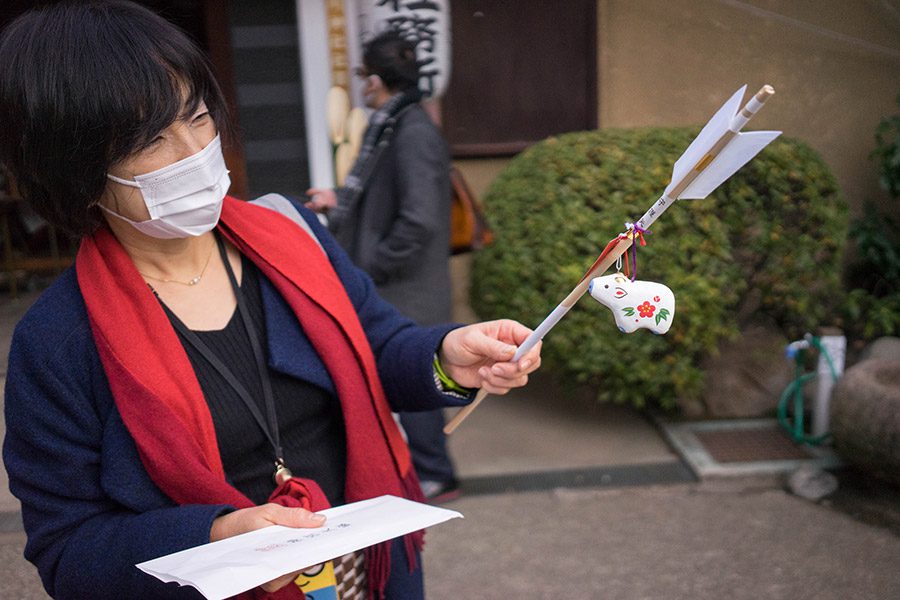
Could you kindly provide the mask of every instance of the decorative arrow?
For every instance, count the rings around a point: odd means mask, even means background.
[[[633,245],[635,235],[647,230],[677,199],[701,199],[707,196],[779,135],[781,131],[765,131],[741,133],[742,129],[775,92],[771,85],[764,85],[741,109],[740,105],[746,90],[746,85],[735,92],[712,117],[674,165],[671,181],[661,196],[635,224],[627,224],[628,230],[611,241],[575,287],[544,320],[517,350],[512,360],[517,361],[540,341],[568,312],[587,290],[591,280],[603,273]],[[488,394],[482,388],[468,406],[462,408],[445,426],[444,433],[450,435]]]

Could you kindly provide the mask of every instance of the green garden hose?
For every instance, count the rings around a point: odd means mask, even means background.
[[[816,376],[816,372],[804,373],[805,363],[805,351],[812,347],[816,349],[827,361],[833,381],[837,381],[838,375],[830,355],[821,343],[820,338],[807,334],[804,339],[793,342],[787,346],[786,351],[788,358],[793,358],[795,362],[795,378],[785,389],[781,395],[777,410],[778,421],[781,426],[795,442],[804,444],[815,445],[821,444],[830,438],[831,434],[827,433],[817,436],[807,435],[804,428],[804,402],[803,387],[808,381]],[[788,415],[788,407],[793,399],[793,424]]]

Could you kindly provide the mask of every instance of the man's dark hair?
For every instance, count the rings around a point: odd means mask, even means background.
[[[194,112],[201,101],[205,102],[220,133],[227,133],[227,114],[224,100],[204,55],[182,31],[148,9],[125,1],[97,1],[77,4],[58,4],[27,12],[8,25],[0,37],[0,159],[9,168],[23,197],[49,222],[77,236],[92,232],[102,220],[96,205],[107,183],[106,175],[112,165],[146,146],[171,123]]]
[[[416,57],[415,44],[405,39],[395,30],[389,29],[374,37],[364,45],[363,64],[368,72],[379,76],[388,88],[395,91],[406,91],[418,87],[419,67]]]

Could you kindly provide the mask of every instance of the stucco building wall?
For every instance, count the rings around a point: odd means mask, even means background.
[[[881,117],[898,112],[897,98],[900,93],[900,3],[895,1],[779,0],[598,0],[598,125],[608,127],[701,125],[735,89],[746,82],[751,93],[767,82],[777,90],[775,96],[747,129],[779,129],[812,145],[833,169],[855,215],[866,199],[886,202],[886,196],[878,186],[874,163],[868,157],[874,147],[874,130]],[[457,160],[477,194],[482,195],[508,159]]]
[[[896,99],[900,91],[900,7],[892,12],[890,2],[815,0],[733,2],[718,0],[601,0],[598,7],[599,109],[601,127],[702,124],[730,93],[745,82],[752,92],[768,82],[777,93],[748,129],[773,128],[811,144],[833,169],[850,203],[857,211],[865,198],[882,198],[869,154],[874,147],[874,130],[881,117],[899,111]]]

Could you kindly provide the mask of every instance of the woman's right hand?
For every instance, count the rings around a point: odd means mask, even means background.
[[[210,532],[210,541],[212,542],[273,525],[278,525],[297,528],[316,528],[321,526],[326,522],[326,517],[301,508],[290,508],[270,503],[263,505],[237,510],[214,519]],[[298,576],[299,572],[287,574],[260,586],[265,592],[273,592],[290,583]]]

